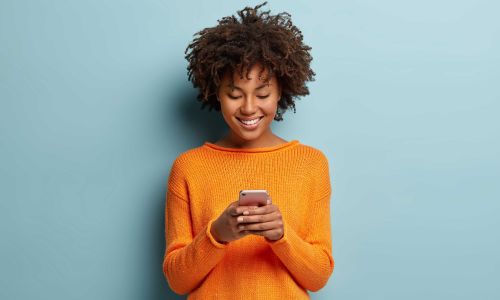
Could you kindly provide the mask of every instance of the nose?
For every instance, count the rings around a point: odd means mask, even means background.
[[[254,115],[257,109],[257,105],[254,98],[252,97],[246,97],[241,107],[240,108],[241,113],[244,115]]]

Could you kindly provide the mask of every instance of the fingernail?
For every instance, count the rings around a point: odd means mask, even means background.
[[[245,211],[244,210],[243,215],[249,215],[249,212],[247,211]]]
[[[243,216],[242,218],[241,216],[237,218],[238,223],[239,222],[242,222],[243,220]]]
[[[239,227],[240,231],[241,230],[245,227],[241,225]]]
[[[271,200],[269,198],[267,201],[267,204],[271,204]]]

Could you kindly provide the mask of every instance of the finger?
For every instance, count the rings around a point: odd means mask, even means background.
[[[237,206],[235,209],[235,215],[239,215],[243,214],[244,211],[251,211],[257,208],[257,206]]]
[[[270,234],[271,233],[275,231],[273,230],[264,230],[258,231],[256,230],[247,231],[250,233],[248,234],[263,236],[269,236]]]
[[[234,201],[236,202],[232,202],[228,207],[227,210],[229,214],[229,215],[234,216],[238,215],[237,214],[236,211],[238,206],[237,202],[239,201]]]
[[[282,223],[281,221],[270,221],[272,222],[255,223],[239,224],[238,227],[239,230],[249,230],[256,231],[269,230],[273,229],[280,228]]]
[[[276,211],[269,214],[265,214],[248,216],[249,215],[238,216],[237,219],[236,218],[237,223],[259,223],[268,222],[280,219],[281,215],[279,212]]]
[[[247,210],[251,210],[257,207],[255,206],[238,206],[238,201],[234,201],[236,202],[231,203],[229,207],[228,208],[228,212],[231,216],[235,216],[240,215],[243,211]]]
[[[271,204],[269,205],[261,206],[256,208],[252,210],[245,210],[248,211],[248,215],[257,215],[268,214],[273,212],[277,210],[277,208],[275,205]],[[244,213],[244,215],[247,215],[247,213]]]
[[[255,235],[263,236],[267,237],[274,236],[282,236],[283,232],[281,229],[273,229],[269,230],[250,230],[249,233]]]

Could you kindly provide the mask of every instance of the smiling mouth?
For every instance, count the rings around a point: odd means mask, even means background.
[[[262,115],[261,117],[259,117],[254,119],[253,118],[251,122],[245,121],[245,122],[241,119],[237,117],[235,118],[237,119],[242,123],[246,125],[253,125],[258,123],[263,117]]]

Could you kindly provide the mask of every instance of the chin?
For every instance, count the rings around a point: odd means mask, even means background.
[[[233,133],[239,137],[241,139],[247,141],[255,140],[259,138],[262,134],[262,131],[260,130],[250,131],[246,131],[242,129],[237,127],[238,126],[240,125],[236,124],[236,128],[234,128],[232,129]]]

